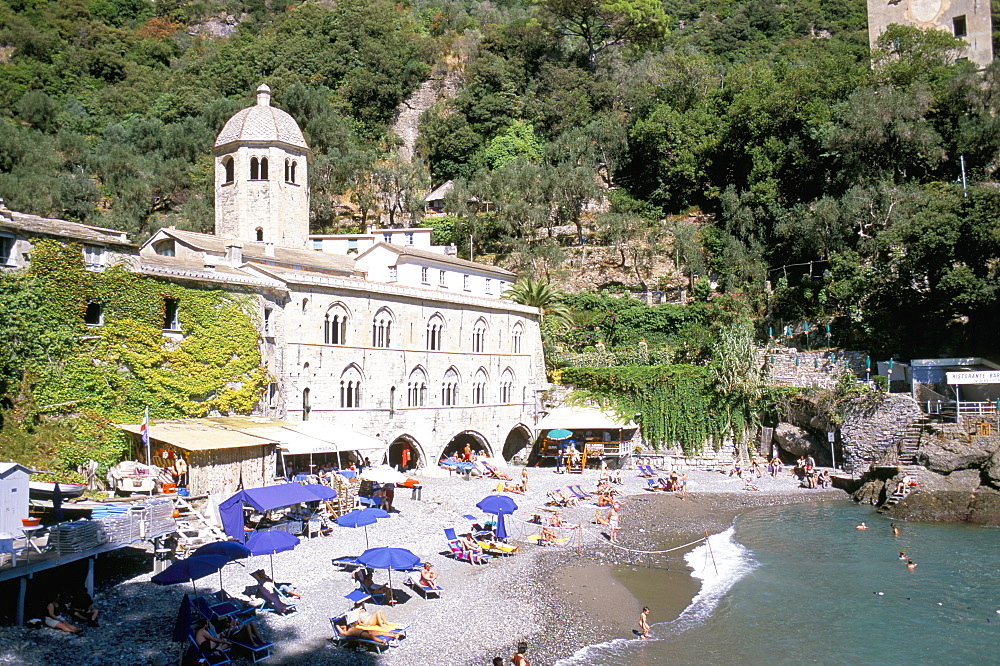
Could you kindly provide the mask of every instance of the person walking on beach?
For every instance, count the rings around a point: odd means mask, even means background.
[[[516,652],[511,659],[512,666],[530,666],[530,663],[523,653],[526,652],[527,646],[526,642],[520,642],[517,646]]]
[[[613,505],[608,517],[609,535],[609,539],[611,543],[616,543],[616,538],[619,527],[619,505],[616,501]]]
[[[651,638],[650,627],[648,621],[648,615],[651,610],[647,607],[643,607],[638,620],[639,629],[638,634],[640,638]]]

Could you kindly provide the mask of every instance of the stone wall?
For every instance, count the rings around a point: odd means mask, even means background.
[[[757,348],[756,353],[758,364],[765,367],[767,384],[778,386],[814,387],[831,388],[836,382],[837,375],[845,369],[850,369],[856,377],[864,378],[866,374],[866,353],[861,351],[850,351],[834,348],[817,351],[803,351],[793,347],[773,346],[766,348]]]
[[[839,430],[845,464],[845,469],[849,471],[864,471],[872,464],[878,462],[887,451],[895,449],[900,439],[910,423],[920,418],[922,414],[917,404],[910,396],[902,394],[887,394],[881,405],[875,410],[866,409],[863,397],[856,399],[848,406],[845,421]]]

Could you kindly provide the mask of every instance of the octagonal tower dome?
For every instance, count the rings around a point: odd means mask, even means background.
[[[295,120],[286,112],[270,105],[270,88],[265,84],[261,84],[256,90],[257,104],[241,110],[229,119],[216,139],[215,146],[217,148],[233,142],[254,142],[283,143],[303,149],[309,149],[300,129]]]
[[[218,236],[304,249],[307,242],[309,223],[308,167],[311,153],[295,120],[287,113],[270,105],[270,88],[263,83],[257,90],[257,105],[240,110],[227,121],[215,142],[215,231]]]

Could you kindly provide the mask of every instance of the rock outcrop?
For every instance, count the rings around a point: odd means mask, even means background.
[[[779,423],[774,431],[774,436],[781,448],[788,453],[797,457],[811,455],[815,456],[821,452],[821,443],[804,429],[789,423]]]
[[[967,522],[984,525],[1000,525],[1000,492],[992,490],[983,490],[974,493],[953,491],[917,491],[884,512],[886,516],[895,519],[928,522]]]
[[[931,471],[942,474],[949,474],[957,470],[963,470],[981,466],[985,462],[995,453],[991,450],[965,442],[951,440],[933,441],[922,444],[917,455],[917,461]]]

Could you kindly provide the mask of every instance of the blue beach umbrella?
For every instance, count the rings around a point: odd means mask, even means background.
[[[513,514],[518,508],[513,499],[505,495],[494,494],[486,497],[475,505],[485,513],[497,515],[497,525],[496,536],[501,539],[506,539],[508,535],[505,528],[503,517],[506,514]]]
[[[571,430],[565,429],[555,429],[548,432],[547,437],[548,439],[557,440],[561,440],[570,438],[573,434]]]
[[[377,547],[365,551],[356,560],[364,566],[374,569],[386,569],[389,573],[389,582],[388,586],[391,590],[391,571],[411,569],[418,567],[422,560],[408,549],[387,547]]]
[[[282,530],[266,530],[252,533],[246,544],[252,555],[257,556],[266,554],[270,556],[271,570],[271,578],[274,579],[273,554],[294,549],[301,542],[298,537]]]
[[[304,488],[316,495],[318,500],[331,500],[336,498],[337,494],[336,490],[328,486],[321,484],[305,484]]]
[[[194,582],[195,580],[217,572],[230,560],[227,556],[209,554],[189,557],[175,562],[158,574],[152,577],[151,581],[159,585],[169,585],[190,581],[196,592]]]
[[[191,627],[191,606],[189,596],[185,593],[181,603],[172,636],[172,642],[187,642]]]
[[[243,559],[251,555],[249,549],[244,545],[234,541],[218,541],[201,546],[192,553],[191,557],[195,557],[205,555],[221,555],[226,557],[229,562],[239,559]],[[220,590],[223,590],[222,568],[219,569],[220,586]]]
[[[367,526],[376,523],[379,518],[389,518],[389,513],[381,509],[375,508],[366,508],[352,511],[339,516],[336,521],[338,525],[351,528],[365,527],[366,543],[366,549],[369,547]]]

